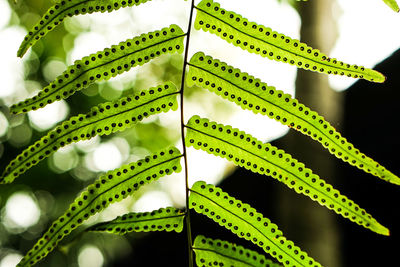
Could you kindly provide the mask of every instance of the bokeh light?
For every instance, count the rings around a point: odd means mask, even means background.
[[[0,267],[15,267],[19,262],[22,258],[22,255],[21,255],[17,253],[9,253],[1,259],[0,263]]]
[[[121,153],[117,147],[113,143],[110,142],[106,143],[102,143],[89,155],[90,159],[88,167],[96,171],[106,171],[114,169],[120,166],[122,162],[122,157]]]
[[[61,27],[39,42],[22,59],[16,58],[16,51],[27,30],[19,26],[6,26],[10,23],[18,24],[18,19],[6,0],[0,0],[0,79],[2,83],[0,91],[1,103],[8,106],[36,93],[63,71],[76,60],[132,37],[176,23],[186,30],[189,2],[180,0],[155,0],[133,8],[125,8],[109,13],[97,13],[65,19]],[[341,34],[331,55],[349,62],[359,63],[371,67],[397,49],[400,43],[400,35],[396,34],[400,17],[379,1],[351,0],[338,0],[339,23]],[[60,173],[69,171],[79,185],[88,183],[102,172],[120,167],[123,163],[135,161],[149,155],[154,148],[139,138],[141,130],[135,128],[103,139],[97,136],[87,141],[82,141],[59,150],[50,157],[50,171]],[[233,46],[213,35],[199,31],[192,31],[189,57],[199,50],[208,54],[255,76],[286,93],[295,94],[296,67],[268,60]],[[200,89],[185,100],[185,120],[196,114],[241,129],[264,141],[270,141],[285,134],[289,129],[274,120],[245,111],[205,90]],[[95,103],[113,100],[125,95],[133,86],[135,91],[159,84],[168,75],[180,76],[174,71],[182,66],[181,54],[172,57],[164,56],[107,81],[100,82],[76,94],[76,98],[84,96],[87,110]],[[172,205],[181,207],[186,204],[183,172],[163,178],[141,191],[138,198],[128,198],[112,205],[101,213],[90,218],[89,224],[95,221],[112,219],[129,211],[148,211]],[[7,137],[11,146],[20,147],[30,144],[32,136],[37,137],[39,131],[49,130],[69,115],[69,105],[62,99],[40,110],[28,112],[28,116],[12,116],[8,118],[0,111],[0,137]],[[36,199],[30,192],[17,192],[9,197],[1,215],[4,228],[12,234],[21,233],[37,223],[40,217],[44,221],[43,226],[51,222],[45,221],[53,217],[55,202],[60,196],[44,191],[39,194],[35,190]],[[299,38],[300,18],[294,9],[282,1],[247,0],[246,5],[250,8],[243,8],[243,1],[218,0],[227,10],[235,10],[243,16],[294,38]],[[189,148],[188,155],[190,186],[199,179],[215,184],[222,180],[235,167],[226,160]],[[161,116],[154,116],[146,119],[140,124],[156,124],[167,129],[163,137],[172,141],[179,133],[179,112],[170,112]],[[89,267],[103,266],[106,259],[100,249],[93,245],[86,245],[80,249],[77,260],[68,264]],[[0,267],[15,266],[22,255],[9,252],[0,262]],[[356,80],[330,76],[331,84],[341,91]],[[33,8],[19,18],[21,22],[27,21],[35,23],[41,18]],[[50,46],[53,36],[60,36],[58,50]],[[0,145],[0,156],[6,146]],[[159,132],[150,132],[150,136],[157,136]],[[391,25],[382,29],[382,24]],[[174,67],[173,71],[163,66]],[[70,191],[64,194],[72,196]],[[2,236],[2,241],[9,238]]]
[[[96,136],[92,138],[87,140],[83,140],[76,143],[74,145],[77,149],[83,152],[87,153],[92,151],[97,147],[100,142],[100,137],[98,136]]]
[[[3,113],[1,111],[0,114],[0,137],[2,137],[7,133],[8,129],[9,123],[7,119]]]
[[[361,65],[370,68],[383,60],[400,47],[400,36],[398,33],[400,26],[400,18],[399,14],[394,12],[380,1],[376,1],[354,0],[350,1],[346,0],[338,0],[338,10],[336,10],[338,18],[339,35],[334,48],[330,54],[332,57],[336,57],[346,62]],[[329,78],[330,84],[334,90],[341,91],[346,89],[358,80],[346,77],[331,75]],[[359,11],[362,5],[362,12]]]
[[[16,192],[10,196],[7,200],[4,211],[2,215],[2,221],[8,230],[12,231],[23,231],[29,227],[33,226],[39,221],[40,215],[40,210],[37,204],[36,200],[30,193],[26,192]]]
[[[57,77],[58,76],[64,72],[67,67],[64,62],[58,59],[50,59],[52,60],[47,60],[49,61],[45,63],[42,69],[42,72],[44,77],[47,82],[50,82],[56,79]]]
[[[102,252],[95,246],[91,245],[87,245],[82,248],[81,249],[78,256],[78,261],[79,267],[99,267],[103,266],[104,260],[104,258]]]
[[[28,112],[29,119],[33,127],[37,130],[42,131],[47,130],[55,126],[59,122],[65,119],[69,112],[69,108],[67,104],[64,100],[60,100],[55,102],[50,105],[48,105],[43,108],[33,111]]]
[[[68,171],[76,167],[79,161],[79,157],[75,150],[73,146],[68,146],[58,150],[58,151],[53,154],[52,159],[52,165],[51,165],[56,172],[60,173]]]
[[[6,26],[7,26],[11,17],[11,10],[9,4],[4,0],[0,0],[0,30]]]
[[[154,191],[149,191],[144,193],[133,205],[131,210],[135,212],[147,212],[155,210],[164,207],[172,206],[172,202],[169,196],[165,192],[161,191],[153,190]]]
[[[2,40],[1,44],[0,55],[1,60],[0,63],[0,79],[2,82],[1,84],[0,97],[11,97],[15,93],[19,91],[24,91],[23,84],[24,73],[23,72],[23,61],[16,57],[16,53],[19,46],[20,40],[22,40],[26,33],[26,30],[18,26],[13,26],[0,30],[0,40]],[[6,104],[10,104],[14,102],[10,99],[6,99]],[[3,40],[7,40],[6,42]]]
[[[29,144],[30,141],[32,136],[32,128],[26,123],[21,123],[11,129],[11,135],[9,139],[9,141],[13,146],[18,147],[25,146],[25,145]]]

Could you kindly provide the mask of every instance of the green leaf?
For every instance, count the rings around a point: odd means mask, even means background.
[[[346,162],[378,177],[384,180],[395,184],[400,185],[400,178],[395,175],[369,157],[362,153],[337,132],[335,128],[317,113],[300,103],[290,95],[285,93],[270,86],[260,80],[225,63],[199,52],[192,57],[189,64],[188,81],[188,86],[197,85],[207,89],[215,93],[223,98],[235,103],[244,109],[252,110],[255,114],[259,113],[267,116],[308,136],[321,143],[332,154]]]
[[[160,208],[159,210],[155,210],[151,212],[131,213],[126,214],[118,217],[112,221],[100,223],[93,226],[87,229],[87,231],[104,232],[116,234],[123,235],[130,232],[139,232],[162,231],[169,231],[181,232],[183,228],[183,222],[185,214],[183,211],[172,207],[166,208]]]
[[[215,265],[222,266],[249,267],[280,267],[281,265],[274,262],[268,259],[263,255],[251,250],[235,244],[220,240],[214,240],[200,235],[195,238],[193,250],[194,250],[196,254],[196,260],[197,266],[211,266]]]
[[[230,196],[219,188],[212,185],[208,185],[203,182],[196,182],[190,190],[189,203],[189,207],[199,213],[205,215],[227,229],[240,237],[252,242],[260,247],[266,252],[286,266],[310,266],[317,267],[321,265],[310,257],[292,242],[286,239],[276,225],[259,213],[249,205],[244,203]]]
[[[211,0],[202,0],[196,8],[198,12],[196,17],[195,28],[204,30],[217,35],[228,42],[250,52],[278,61],[291,64],[304,69],[328,74],[343,75],[355,78],[360,78],[376,82],[385,82],[385,76],[378,72],[361,66],[347,64],[329,57],[318,50],[314,49],[306,44],[276,32],[269,28],[249,21],[236,13],[220,8],[220,4],[216,3]]]
[[[267,143],[263,143],[250,135],[228,126],[211,122],[207,119],[203,119],[198,116],[193,116],[188,122],[187,126],[186,146],[192,146],[196,149],[201,149],[211,154],[227,159],[237,165],[257,173],[268,175],[278,180],[297,192],[305,195],[322,205],[332,210],[346,218],[371,230],[377,233],[385,235],[389,235],[389,231],[356,204],[315,174],[309,169],[305,167],[303,163],[299,162],[290,155],[279,149]]]
[[[45,14],[41,19],[29,32],[25,37],[17,53],[17,57],[22,57],[30,47],[34,45],[38,41],[59,25],[66,17],[70,17],[81,14],[90,14],[96,12],[100,12],[104,13],[106,11],[110,12],[118,9],[122,7],[137,5],[151,0],[110,0],[106,1],[94,0],[58,0]]]
[[[17,266],[32,266],[52,251],[63,238],[68,235],[77,227],[93,215],[103,210],[111,204],[120,201],[130,195],[143,185],[154,181],[161,177],[181,170],[180,160],[182,156],[179,150],[175,147],[171,147],[154,154],[136,162],[126,165],[102,175],[92,184],[87,187],[74,201],[66,212],[54,222],[45,234],[37,242],[29,252],[25,255]]]
[[[145,90],[135,95],[122,98],[112,102],[107,102],[94,107],[86,114],[81,114],[73,117],[58,126],[26,149],[13,160],[8,165],[0,178],[0,183],[10,183],[17,177],[65,145],[82,140],[86,140],[98,135],[107,135],[131,127],[142,119],[151,115],[178,109],[177,98],[178,91],[176,87],[173,83],[169,82],[165,84]]]
[[[10,110],[15,114],[41,108],[48,104],[68,97],[78,91],[87,87],[97,81],[107,80],[129,70],[133,67],[145,64],[154,58],[164,54],[177,52],[182,53],[183,49],[183,39],[185,35],[179,26],[172,24],[169,28],[165,28],[161,30],[147,33],[120,43],[104,50],[78,60],[73,65],[69,66],[65,72],[58,77],[35,96],[31,98],[12,106]]]
[[[393,10],[396,12],[399,12],[400,10],[398,5],[396,1],[394,0],[383,0],[383,2],[387,5]]]

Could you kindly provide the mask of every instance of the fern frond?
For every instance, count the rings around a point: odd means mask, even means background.
[[[195,238],[193,249],[196,254],[196,260],[197,266],[224,266],[247,267],[279,267],[282,266],[268,259],[263,255],[251,250],[238,245],[217,239],[215,240],[200,235]]]
[[[227,159],[237,165],[245,168],[254,172],[270,176],[278,180],[297,192],[305,195],[322,205],[332,210],[346,218],[371,230],[377,233],[385,235],[389,235],[389,231],[358,205],[328,184],[316,174],[285,152],[267,143],[263,143],[250,135],[229,126],[222,125],[197,116],[193,116],[186,126],[187,130],[186,145],[203,150],[211,154]]]
[[[188,82],[188,86],[197,85],[207,89],[215,93],[223,98],[235,103],[244,109],[252,110],[255,114],[259,113],[267,116],[308,136],[321,143],[332,154],[346,162],[378,177],[388,182],[400,185],[400,178],[395,175],[369,157],[362,153],[336,131],[337,130],[321,116],[302,104],[292,97],[252,76],[209,56],[204,55],[204,53],[198,52],[191,59],[189,63]]]
[[[203,30],[215,34],[230,43],[243,49],[270,59],[294,65],[299,68],[327,74],[344,75],[355,78],[360,78],[376,82],[385,82],[385,76],[378,72],[361,66],[347,64],[330,57],[311,47],[306,44],[276,32],[269,28],[249,21],[236,13],[220,8],[220,4],[209,0],[202,0],[197,7],[197,14],[194,28]]]
[[[112,221],[100,223],[93,226],[87,229],[87,231],[94,232],[105,232],[115,234],[123,235],[127,233],[134,232],[166,231],[170,232],[171,231],[181,232],[183,228],[183,222],[185,214],[183,211],[172,207],[162,208],[151,212],[129,213],[118,217]]]
[[[266,252],[275,258],[286,266],[310,266],[317,267],[321,265],[302,251],[290,241],[284,237],[278,227],[249,205],[244,203],[230,196],[219,188],[212,185],[208,185],[204,182],[200,181],[195,183],[190,190],[189,203],[189,207],[195,210],[195,211],[208,217],[240,237],[250,241],[259,246]]]
[[[168,28],[164,28],[161,30],[147,33],[120,43],[104,50],[78,60],[46,87],[35,96],[10,107],[11,112],[15,114],[41,108],[48,104],[68,97],[78,91],[87,87],[97,81],[107,80],[117,75],[129,70],[133,67],[145,64],[154,58],[166,53],[183,52],[183,40],[185,35],[179,26],[172,25]]]
[[[26,149],[12,161],[8,165],[0,178],[0,183],[10,183],[17,177],[62,147],[71,143],[89,139],[97,135],[107,135],[131,127],[142,119],[151,115],[178,109],[177,98],[178,91],[176,87],[173,83],[169,82],[165,84],[145,90],[135,95],[122,98],[112,102],[107,102],[93,107],[89,113],[75,116],[64,122],[32,145]]]
[[[90,14],[94,12],[100,12],[104,13],[106,11],[110,12],[118,9],[122,7],[137,5],[151,0],[110,0],[106,1],[94,0],[58,0],[45,14],[41,19],[28,33],[21,44],[17,53],[17,57],[21,57],[25,54],[29,47],[33,46],[36,42],[42,38],[59,25],[66,17],[70,17],[81,14]]]
[[[91,216],[103,210],[111,204],[122,200],[142,186],[158,179],[159,178],[181,170],[180,160],[182,156],[179,150],[175,147],[171,147],[154,154],[138,161],[109,172],[101,176],[92,184],[87,187],[80,196],[76,198],[67,211],[53,223],[46,233],[37,242],[29,252],[25,255],[17,266],[32,266],[45,257],[49,252],[53,250],[62,239]]]
[[[383,2],[387,5],[393,10],[396,12],[399,12],[400,10],[398,5],[396,1],[397,0],[383,0]]]

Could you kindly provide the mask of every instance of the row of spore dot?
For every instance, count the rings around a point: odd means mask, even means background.
[[[238,246],[234,244],[229,244],[228,242],[219,240],[214,240],[207,238],[202,237],[200,241],[202,244],[206,245],[206,244],[212,247],[214,246],[214,243],[217,247],[221,247],[226,250],[231,250],[240,254],[240,255],[244,255],[248,258],[251,258],[252,260],[264,265],[266,263],[268,267],[268,263],[263,255],[256,254],[256,253],[250,250],[246,249],[241,246]],[[206,263],[206,259],[202,258],[200,260],[201,263]],[[224,266],[222,262],[218,264],[220,265],[218,266]],[[216,265],[215,262],[214,265]]]
[[[338,190],[331,190],[333,189],[331,185],[327,184],[316,175],[309,169],[305,168],[304,164],[297,161],[283,151],[276,148],[268,144],[264,144],[251,136],[244,133],[238,130],[211,122],[211,123],[207,120],[203,119],[203,124],[200,124],[201,120],[197,119],[194,122],[207,129],[211,129],[222,134],[231,134],[235,137],[248,142],[257,147],[260,151],[264,151],[273,157],[283,158],[285,156],[286,165],[290,163],[290,167],[300,173],[304,173],[304,177],[308,179],[308,183],[319,186],[323,194],[328,194],[329,198],[334,199],[338,202],[347,203],[348,209],[357,214],[366,215],[365,210],[360,208],[357,204],[343,196],[340,199]],[[350,216],[349,212],[343,210],[339,205],[335,205],[329,202],[326,198],[318,196],[316,192],[313,194],[309,189],[305,189],[301,185],[296,187],[296,177],[292,179],[268,168],[254,164],[246,158],[241,159],[218,148],[210,147],[207,142],[196,141],[193,139],[189,139],[189,144],[213,154],[218,155],[231,161],[250,170],[271,176],[285,183],[291,188],[295,188],[297,192],[300,192],[330,209],[359,224],[369,227],[371,224],[362,220],[357,221],[356,215]],[[370,221],[373,218],[368,214],[367,216]],[[239,139],[237,143],[241,143]]]
[[[110,204],[121,200],[133,191],[137,190],[139,186],[143,185],[151,180],[170,173],[172,171],[168,168],[164,169],[137,181],[137,182],[122,190],[120,194],[116,194],[108,199],[108,201],[104,200],[102,201],[101,205],[96,205],[96,207],[90,209],[89,213],[85,213],[81,218],[74,219],[75,216],[88,207],[77,209],[77,206],[83,206],[88,201],[93,200],[88,197],[92,195],[95,196],[98,190],[99,191],[102,184],[110,183],[115,176],[120,177],[122,173],[126,174],[129,172],[129,168],[132,172],[136,168],[148,163],[152,160],[158,159],[158,155],[153,155],[154,156],[149,156],[144,159],[126,166],[122,170],[111,171],[98,179],[95,184],[88,187],[86,191],[82,193],[80,197],[71,205],[68,211],[55,222],[52,225],[46,233],[30,251],[29,251],[27,256],[32,257],[35,251],[39,250],[41,245],[46,241],[45,247],[48,249],[40,255],[35,256],[35,259],[29,261],[32,265],[35,261],[39,260],[52,250],[53,250],[60,240],[66,235],[67,235],[80,224],[94,214],[105,208]],[[70,230],[66,229],[57,235],[57,239],[53,242],[48,242],[55,236],[54,233],[59,231],[66,226],[63,222],[67,219],[72,217],[72,221],[68,221],[67,225],[70,223]],[[175,153],[174,149],[170,149],[167,151],[162,151],[158,154],[162,157],[167,154],[171,155]],[[170,169],[174,171],[178,170],[181,166],[174,166]],[[61,228],[56,226],[61,222]]]
[[[250,31],[258,31],[260,33],[265,31],[265,38],[269,39],[271,38],[279,40],[279,38],[287,44],[293,41],[292,39],[276,32],[271,32],[271,29],[255,23],[249,23],[248,20],[241,17],[233,12],[227,12],[226,10],[219,8],[219,3],[214,3],[213,8],[211,8],[211,4],[210,2],[205,5],[210,8],[208,11],[214,12],[218,17],[220,14],[224,17],[231,20],[235,24],[244,21],[239,25],[247,27],[251,25]],[[228,41],[237,45],[242,45],[247,50],[254,53],[253,49],[257,53],[279,61],[287,62],[293,65],[297,64],[295,60],[289,60],[285,57],[278,55],[274,58],[274,52],[268,52],[252,45],[249,46],[250,49],[247,48],[248,44],[247,42],[243,42],[239,39],[234,42],[235,37],[232,33],[222,32],[222,29],[201,20],[200,19],[199,24],[203,29],[215,32],[224,38]],[[318,50],[307,46],[307,45],[294,40],[293,47],[296,48],[293,53],[300,53],[307,56],[310,55],[317,59],[325,61],[333,65],[339,65],[348,69],[351,71],[350,68],[355,69],[352,71],[359,71],[364,72],[366,68],[355,65],[346,64],[335,59],[332,59],[323,54]],[[310,66],[308,63],[303,66],[303,62],[299,61],[298,60],[297,65],[302,68],[338,75],[346,75],[343,71],[342,72],[327,70],[322,67],[318,70],[318,66]],[[363,74],[353,74],[348,73],[347,76],[357,78],[364,78]],[[374,79],[370,78],[372,82]]]
[[[133,59],[129,63],[124,63],[116,67],[102,73],[97,73],[91,76],[86,80],[81,81],[78,79],[84,79],[87,77],[81,75],[95,71],[97,67],[88,71],[84,68],[96,60],[104,60],[103,57],[108,57],[115,53],[116,53],[125,49],[125,47],[129,47],[133,44],[140,45],[142,41],[144,43],[156,36],[156,37],[168,35],[168,31],[173,33],[176,31],[175,26],[171,26],[170,28],[159,31],[148,33],[127,41],[121,42],[118,46],[114,46],[110,49],[105,49],[82,59],[78,60],[53,82],[46,87],[35,96],[12,106],[11,109],[14,114],[21,112],[21,107],[23,112],[27,112],[29,107],[35,103],[41,101],[37,106],[32,106],[31,109],[35,110],[60,99],[65,98],[86,87],[95,81],[101,79],[108,79],[126,71],[133,67],[136,64],[141,65],[147,62],[151,59],[164,53],[171,53],[180,49],[180,45],[171,46],[166,43],[164,47],[154,53],[146,56]],[[56,89],[65,83],[70,84],[72,80],[79,80],[75,85],[75,88],[67,88],[58,92],[61,89]],[[41,99],[56,92],[57,92],[56,96],[44,101]],[[130,56],[131,55],[126,55],[122,57]]]
[[[43,36],[48,32],[55,28],[58,24],[62,22],[66,16],[72,17],[72,16],[80,14],[91,13],[98,11],[104,12],[106,11],[110,12],[114,10],[118,10],[121,6],[122,7],[130,6],[134,4],[141,4],[138,2],[146,2],[146,0],[142,1],[136,0],[123,0],[120,4],[116,2],[112,5],[106,5],[100,6],[98,2],[94,3],[87,3],[87,1],[81,1],[88,7],[77,8],[76,9],[77,5],[74,1],[70,0],[62,0],[49,9],[39,22],[33,27],[34,32],[31,30],[24,39],[24,42],[20,45],[26,47],[28,41],[34,37],[35,41],[30,41],[28,46],[31,46]],[[61,14],[68,11],[71,8],[76,8],[72,11],[67,13],[63,16],[58,16]],[[67,6],[67,8],[63,10],[59,9],[64,6]],[[57,19],[53,22],[52,22],[54,18]],[[70,4],[70,6],[67,5]]]
[[[73,132],[76,124],[90,119],[87,124],[91,124],[93,119],[102,115],[100,114],[111,109],[111,107],[116,108],[120,106],[124,106],[129,102],[134,101],[139,101],[141,97],[154,94],[156,90],[160,93],[165,89],[169,91],[171,84],[166,84],[157,88],[152,88],[148,90],[144,90],[139,94],[135,96],[123,98],[113,103],[101,104],[100,108],[94,107],[92,111],[85,115],[82,115],[71,118],[70,121],[65,122],[26,150],[8,165],[0,181],[14,170],[14,178],[26,171],[25,166],[28,168],[36,164],[41,160],[48,156],[53,152],[66,145],[80,140],[89,139],[99,134],[102,135],[104,130],[105,134],[123,129],[122,127],[138,122],[154,113],[170,110],[169,109],[175,105],[173,102],[163,103],[160,107],[154,108],[153,107],[139,115],[119,122],[115,122],[92,131],[85,134],[81,132],[80,136],[66,137],[60,140],[58,144],[55,144],[51,139],[57,140],[59,134],[67,135],[62,132],[71,127]],[[14,166],[19,162],[26,161],[26,159],[31,157],[33,152],[37,151],[39,148],[39,152],[43,150],[43,145],[46,147],[54,144],[52,149],[46,150],[44,154],[38,155],[30,161],[26,162],[24,167],[19,168],[18,172],[16,171]],[[113,116],[118,116],[121,114],[116,114]],[[172,86],[172,90],[176,87]]]
[[[298,106],[298,112],[300,112],[308,118],[307,122],[317,128],[321,133],[326,131],[326,135],[330,136],[335,139],[343,146],[347,146],[347,152],[353,155],[353,157],[361,157],[361,159],[352,159],[348,156],[343,156],[343,152],[337,150],[345,150],[335,143],[333,143],[336,148],[330,146],[331,143],[323,139],[328,138],[311,131],[301,125],[294,122],[289,122],[287,118],[276,115],[273,111],[267,112],[267,108],[255,105],[233,94],[231,94],[227,91],[223,91],[222,87],[218,86],[214,83],[192,75],[192,80],[201,85],[232,101],[233,100],[246,109],[246,104],[249,109],[257,113],[261,113],[265,114],[271,118],[275,119],[283,124],[300,131],[318,141],[333,154],[354,166],[364,170],[369,173],[377,174],[372,168],[364,165],[373,165],[377,164],[368,158],[351,144],[347,142],[346,138],[342,137],[324,118],[303,105],[304,104],[299,104],[297,100],[292,98],[288,95],[264,83],[258,81],[254,77],[244,73],[241,73],[240,70],[234,68],[218,60],[214,60],[210,57],[205,57],[199,54],[198,59],[205,64],[201,66],[207,66],[205,62],[222,72],[228,71],[229,74],[234,74],[231,80],[233,79],[246,81],[257,88],[261,88],[264,92],[268,91],[270,97],[276,96],[276,100],[280,102],[284,101],[289,104],[291,103],[294,108]],[[317,123],[309,123],[311,122],[319,122]],[[216,70],[215,69],[210,71],[212,72]],[[365,162],[365,160],[369,161],[371,162]]]
[[[257,212],[247,204],[245,204],[239,201],[211,185],[201,184],[200,189],[209,193],[214,193],[213,198],[222,199],[225,203],[230,205],[237,209],[239,209],[251,217],[256,218],[257,224],[263,227],[274,236],[274,240],[279,240],[280,245],[284,246],[287,241],[281,238],[283,233],[278,229],[276,225],[272,223],[261,214]],[[193,202],[191,204],[200,212],[216,220],[227,228],[241,237],[251,241],[264,249],[265,251],[281,261],[283,261],[284,256],[273,249],[268,245],[254,237],[253,238],[250,232],[245,233],[243,232],[239,232],[239,227],[234,225],[224,218],[212,211],[202,205],[197,206],[197,203]],[[302,261],[304,261],[307,256],[307,254],[291,243],[286,247],[290,252],[293,255]],[[290,264],[290,260],[285,260],[286,267]],[[314,262],[311,260],[307,262],[310,267]],[[268,238],[270,241],[272,244],[272,238]],[[314,267],[318,267],[318,265],[314,265]]]

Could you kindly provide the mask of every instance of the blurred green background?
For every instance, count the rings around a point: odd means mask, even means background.
[[[67,99],[48,105],[45,109],[18,116],[9,115],[9,106],[38,92],[77,59],[129,38],[176,23],[186,30],[188,14],[188,2],[176,0],[155,0],[137,7],[128,8],[111,13],[86,15],[69,18],[39,42],[21,59],[16,57],[16,51],[27,30],[31,28],[54,2],[45,0],[13,1],[0,0],[0,172],[21,151],[63,120],[77,114],[85,113],[94,105],[134,93],[169,80],[180,85],[183,56],[174,54],[163,56],[107,82],[95,84]],[[179,145],[179,113],[174,112],[149,118],[142,123],[123,132],[67,146],[39,164],[17,179],[13,184],[0,186],[0,267],[12,267],[61,213],[65,210],[77,195],[101,173],[138,159],[172,144]],[[219,1],[228,9],[234,10],[253,20],[296,38],[300,38],[313,46],[344,60],[371,66],[383,59],[399,46],[399,36],[390,32],[400,25],[400,19],[379,1],[362,14],[366,21],[370,14],[378,13],[386,19],[376,26],[393,25],[393,29],[386,29],[375,37],[391,35],[392,39],[374,43],[370,39],[360,40],[359,34],[371,38],[369,32],[374,30],[364,22],[359,26],[358,19],[351,11],[360,1],[350,4],[331,0],[320,3],[287,1],[252,1],[247,2],[248,7],[243,9],[241,1]],[[319,112],[340,129],[342,118],[343,95],[331,89],[343,90],[354,81],[332,77],[330,84],[326,75],[297,71],[293,67],[260,59],[207,34],[194,32],[190,53],[202,50],[260,78],[286,92],[297,95],[301,101]],[[131,255],[132,251],[149,234],[133,234],[123,237],[89,234],[80,236],[79,230],[38,265],[43,266],[77,266],[82,267],[117,266],[116,262]],[[266,141],[275,139],[287,133],[287,129],[275,122],[243,111],[200,88],[186,88],[185,117],[197,114],[240,128]],[[110,219],[128,212],[150,210],[169,205],[181,207],[184,202],[182,175],[175,175],[145,187],[134,196],[112,206],[100,214],[94,216],[86,225]],[[318,240],[318,236],[306,236],[306,241],[316,258],[330,266],[342,266],[339,249],[340,241],[334,216],[328,217],[317,208],[314,215],[311,211],[307,219],[316,218],[311,224],[315,227],[326,227],[327,231],[319,234],[327,238]],[[229,163],[189,149],[191,183],[200,178],[216,184],[235,170]],[[314,162],[321,176],[330,178],[330,183],[334,182],[335,171],[331,163],[322,159],[308,147],[301,147],[295,140],[289,141],[290,153],[301,151],[300,160]],[[293,212],[288,198],[283,197],[277,206],[285,226],[291,226]],[[361,58],[357,55],[375,46],[383,47],[373,55]],[[364,47],[355,49],[349,36],[353,36]],[[310,202],[310,211],[317,204]],[[349,26],[355,29],[348,33]],[[348,16],[355,21],[347,21]],[[305,239],[300,234],[299,241]]]

